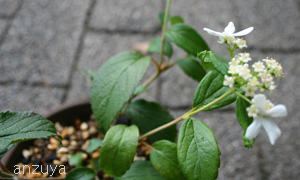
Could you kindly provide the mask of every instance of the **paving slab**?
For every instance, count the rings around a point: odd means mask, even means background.
[[[112,1],[102,0],[98,0],[95,8],[91,18],[90,26],[97,29],[129,31],[142,32],[150,32],[155,31],[160,28],[160,23],[157,18],[157,13],[164,11],[164,1],[156,1],[138,0],[140,1],[132,0]]]
[[[78,66],[87,70],[91,70],[95,71],[99,69],[107,60],[117,54],[124,51],[128,51],[132,50],[132,47],[138,43],[146,42],[150,42],[156,35],[128,34],[126,35],[122,34],[118,34],[108,35],[104,33],[99,33],[89,32],[86,37],[84,41],[83,51],[78,63]],[[82,98],[87,98],[89,95],[89,91],[90,83],[89,78],[84,75],[79,71],[77,70],[74,74],[72,81],[72,88],[68,94],[67,101],[71,101]],[[145,98],[154,102],[156,94],[156,82],[155,82],[149,86],[148,92],[144,93],[140,98]],[[155,72],[155,68],[151,62],[150,67],[142,81],[148,78]]]
[[[0,3],[0,17],[11,17],[15,11],[18,7],[21,2],[20,0],[1,0]]]
[[[0,39],[2,39],[3,34],[6,28],[8,23],[7,20],[0,19]]]
[[[234,111],[218,112],[218,110],[215,110],[207,112],[202,112],[193,116],[193,118],[199,119],[205,123],[211,128],[214,133],[220,149],[221,153],[221,164],[219,170],[219,174],[218,179],[230,179],[241,180],[239,179],[256,180],[261,179],[261,176],[259,168],[259,160],[257,155],[258,151],[258,146],[259,145],[255,144],[254,148],[248,149],[244,147],[244,142],[242,138],[243,131],[236,119],[235,113]],[[171,114],[176,118],[179,117],[188,111],[189,109],[185,110],[170,110]],[[184,121],[182,121],[177,124],[178,129]]]
[[[85,17],[89,3],[88,1],[72,0],[62,1],[47,1],[24,1],[21,9],[13,21],[11,28],[9,30],[5,41],[0,50],[1,63],[0,67],[0,71],[6,75],[0,77],[0,81],[10,81],[8,80],[33,82],[40,81],[46,81],[51,84],[54,83],[59,84],[67,83],[69,73],[79,41],[80,34],[81,34]]]
[[[16,111],[33,111],[42,114],[46,112],[55,108],[60,105],[62,96],[65,89],[53,87],[36,86],[34,87],[29,85],[25,85],[21,83],[11,83],[4,85],[0,85],[0,112],[7,110]]]
[[[254,31],[246,37],[248,45],[253,47],[264,48],[288,49],[289,48],[295,49],[299,49],[299,45],[300,37],[299,33],[300,29],[300,25],[299,21],[300,17],[299,5],[299,1],[295,0],[288,0],[284,1],[276,0],[265,0],[267,1],[253,0],[245,1],[235,0],[236,6],[235,11],[239,17],[240,25],[244,28],[252,26],[254,27]]]

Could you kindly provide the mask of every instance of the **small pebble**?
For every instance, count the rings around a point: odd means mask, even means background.
[[[69,145],[69,141],[64,139],[61,141],[64,147],[67,147]]]
[[[72,140],[70,143],[70,146],[76,147],[78,144],[76,140]]]
[[[82,154],[82,159],[85,160],[87,159],[88,155],[85,153]]]
[[[91,154],[92,159],[95,159],[99,157],[100,155],[99,151],[96,151],[92,153]]]
[[[23,157],[27,159],[29,159],[29,157],[33,154],[32,151],[30,151],[26,149],[25,148],[22,152]]]
[[[71,135],[75,133],[75,128],[72,126],[71,125],[68,129],[68,133],[66,134]]]
[[[83,151],[86,151],[88,147],[90,140],[86,140],[81,147],[82,152]]]
[[[84,123],[81,123],[80,128],[82,130],[87,130],[88,128],[88,124],[86,122],[82,122]]]
[[[50,144],[51,144],[57,147],[59,146],[59,141],[56,139],[52,137],[50,139]]]
[[[63,130],[63,128],[59,122],[56,122],[55,125],[56,130],[61,133]]]
[[[64,147],[62,147],[56,152],[59,153],[67,153],[69,151],[68,148]]]
[[[89,137],[89,132],[87,131],[83,131],[82,134],[82,139],[85,140]]]
[[[98,131],[98,130],[95,126],[91,126],[89,129],[89,133],[92,135],[96,134]]]
[[[33,150],[34,153],[37,154],[39,153],[39,148],[35,147]]]
[[[68,155],[66,154],[62,154],[61,158],[60,159],[60,160],[63,164],[67,162],[68,162]]]
[[[58,166],[62,165],[62,162],[59,160],[55,160],[57,159],[53,160],[53,164],[57,165]]]

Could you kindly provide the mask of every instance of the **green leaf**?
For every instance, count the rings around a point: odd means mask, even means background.
[[[113,179],[115,180],[164,180],[164,179],[159,173],[152,165],[151,162],[147,161],[138,161],[133,163],[132,162],[131,168],[121,177],[117,177]]]
[[[93,166],[96,171],[101,171],[102,169],[100,166],[100,157],[99,157],[95,159],[93,159]]]
[[[90,141],[88,147],[86,151],[87,153],[91,153],[101,147],[102,142],[103,140],[97,138],[94,138],[90,139]]]
[[[217,144],[217,142],[211,129],[205,124],[201,121],[193,118],[189,118],[184,121],[180,129],[179,133],[177,149],[178,155],[178,161],[181,168],[185,176],[190,180],[205,180],[216,179],[218,176],[218,169],[220,166],[220,156],[221,154]]]
[[[177,156],[177,146],[176,144],[166,140],[156,141],[152,146],[153,147],[151,150],[150,159],[152,164],[159,173],[167,180],[176,180],[181,179],[179,180],[184,180],[186,179],[178,163]]]
[[[224,64],[228,64],[230,61],[230,59],[228,59],[216,53],[213,53],[216,58],[221,62]]]
[[[90,96],[92,107],[93,112],[98,123],[101,132],[106,133],[110,125],[114,119],[123,107],[124,103],[128,101],[133,93],[137,85],[143,76],[150,62],[150,57],[145,57],[141,54],[136,52],[123,52],[113,57],[105,63],[95,75],[91,88],[91,92]]]
[[[74,169],[73,169],[67,173],[65,180],[92,180],[96,175],[94,171],[95,170],[93,170],[89,168],[83,167],[79,167]]]
[[[116,125],[109,129],[102,144],[100,151],[101,156],[100,157],[100,165],[104,171],[108,174],[112,176],[116,176],[118,177],[123,175],[130,167],[136,153],[137,143],[138,145],[139,131],[136,125],[131,125],[129,128],[125,125]]]
[[[83,159],[82,156],[83,152],[79,152],[75,154],[70,156],[68,160],[70,162],[68,163],[74,166],[82,166]]]
[[[198,33],[192,28],[191,27],[181,23],[179,23],[172,26],[168,30],[164,32],[166,36],[178,46],[185,50],[187,52],[195,56],[196,56],[198,51],[199,52],[206,50],[209,50],[209,48],[206,43]]]
[[[153,39],[147,51],[151,53],[160,53],[161,49],[161,46],[162,42],[160,37]],[[166,40],[165,41],[164,48],[164,52],[163,52],[165,56],[171,57],[173,53],[173,50],[170,42]]]
[[[170,113],[158,104],[154,102],[150,102],[143,100],[138,100],[131,103],[129,104],[125,110],[125,114],[130,118],[132,122],[138,126],[140,130],[143,134],[160,126],[172,121],[174,118],[169,114]],[[176,125],[173,125],[148,137],[148,139],[152,141],[153,142],[164,139],[174,142],[175,141],[177,132]]]
[[[184,23],[184,19],[183,21],[182,17],[178,16],[173,16],[169,17],[169,19],[170,23],[171,21],[171,25],[174,25],[178,23]]]
[[[243,129],[244,131],[243,136],[244,142],[244,146],[248,148],[251,148],[254,143],[254,140],[250,140],[245,137],[244,135],[249,125],[253,122],[253,118],[250,118],[248,115],[246,108],[250,106],[250,103],[245,100],[242,98],[238,96],[236,102],[236,113],[237,119],[239,123]]]
[[[229,87],[225,87],[223,86],[224,76],[217,71],[215,69],[214,71],[210,71],[201,81],[198,86],[195,92],[193,100],[193,108],[197,108],[198,109],[213,101],[224,94],[225,93],[230,89]],[[223,107],[234,102],[236,99],[236,95],[233,93],[220,101],[212,105],[206,109],[204,110],[207,111],[212,110],[218,108]]]
[[[187,58],[179,60],[176,61],[176,64],[190,77],[199,82],[203,79],[202,78],[206,75],[206,72],[200,64],[198,60],[196,58],[192,57],[187,57]]]
[[[209,50],[208,54],[209,53],[210,58],[213,65],[217,71],[224,75],[228,75],[228,64],[225,64],[221,62],[221,61],[217,59],[215,55],[211,52]]]
[[[144,87],[140,85],[141,86],[137,86],[133,94],[135,96],[144,92],[148,91],[147,88]]]
[[[210,56],[209,55],[209,51],[205,51],[207,50],[203,51],[199,53],[198,53],[197,57],[201,60],[203,68],[206,70],[212,71],[210,70],[215,70],[215,68],[211,62]]]
[[[239,123],[245,132],[247,130],[248,126],[252,123],[253,119],[252,117],[251,119],[248,115],[246,108],[250,106],[250,103],[245,100],[242,98],[238,96],[236,102],[236,113],[237,119]]]
[[[40,115],[32,112],[12,112],[9,111],[5,112],[0,112],[0,145],[7,146],[10,144],[38,138],[47,138],[51,136],[58,136],[61,141],[62,138],[56,132],[54,124],[50,121],[44,118]]]
[[[165,12],[164,14],[164,12],[160,12],[159,14],[158,12],[158,18],[161,24],[163,25],[164,21]]]

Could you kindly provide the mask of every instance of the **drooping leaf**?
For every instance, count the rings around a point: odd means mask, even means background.
[[[197,108],[198,109],[209,103],[213,101],[224,94],[225,93],[230,89],[229,87],[225,87],[223,86],[224,76],[217,71],[215,69],[214,71],[210,71],[201,81],[198,86],[195,92],[193,100],[193,108]],[[236,99],[236,94],[232,94],[218,102],[205,109],[205,111],[207,111],[226,106],[227,105],[233,103]]]
[[[249,117],[247,112],[246,108],[250,106],[250,103],[245,100],[242,98],[238,96],[236,102],[236,113],[237,119],[239,123],[243,129],[244,130],[243,137],[244,141],[244,146],[248,148],[251,148],[254,143],[254,140],[250,140],[245,137],[244,135],[249,125],[253,122],[253,118]]]
[[[124,103],[128,101],[133,93],[137,85],[143,76],[150,62],[150,57],[145,57],[141,54],[136,52],[123,52],[113,57],[105,63],[95,75],[91,88],[91,92],[90,97],[91,99],[92,109],[99,126],[101,132],[105,133],[116,116],[120,111],[123,107]]]
[[[189,118],[185,120],[180,129],[179,134],[177,147],[178,157],[178,161],[181,168],[185,176],[190,180],[205,180],[216,179],[218,176],[218,169],[220,166],[220,151],[213,133],[211,129],[205,124],[201,121],[193,118]]]
[[[172,26],[166,31],[164,32],[166,36],[178,46],[180,47],[188,53],[189,53],[195,56],[196,56],[198,51],[199,52],[206,50],[209,50],[209,48],[206,43],[198,33],[192,28],[191,27],[181,23],[179,23]]]
[[[158,127],[167,123],[173,120],[174,118],[169,114],[170,113],[158,104],[154,102],[150,102],[143,100],[137,100],[132,103],[129,104],[125,110],[125,114],[130,118],[132,122],[138,126],[140,130],[143,134]],[[176,125],[173,125],[148,137],[148,139],[152,141],[153,142],[164,139],[174,142],[175,141],[177,132]]]
[[[177,156],[177,146],[175,143],[165,140],[161,140],[156,142],[151,146],[153,147],[151,150],[150,159],[152,164],[159,173],[167,180],[176,180],[181,179],[179,180],[184,180],[186,179],[178,163]]]
[[[77,167],[82,166],[83,159],[82,154],[83,154],[82,152],[78,152],[78,153],[71,155],[68,160],[69,164],[70,164]]]
[[[135,90],[133,95],[135,96],[144,92],[148,91],[147,88],[144,87],[140,85],[141,86],[137,86]]]
[[[102,142],[103,140],[97,138],[94,138],[90,139],[90,141],[88,147],[86,151],[87,153],[91,153],[96,150],[100,147],[101,147]]]
[[[109,129],[102,143],[102,146],[100,150],[100,165],[103,170],[109,175],[119,177],[123,175],[130,167],[136,153],[137,143],[138,145],[139,131],[136,125],[132,125],[128,127],[125,125],[116,125]]]
[[[92,180],[96,175],[94,171],[94,170],[91,169],[86,167],[80,167],[73,169],[67,173],[65,180]]]
[[[158,18],[161,24],[163,25],[164,21],[165,12],[164,14],[164,12],[160,12],[159,14],[158,12]]]
[[[117,177],[113,179],[115,180],[164,180],[164,179],[159,173],[152,165],[150,161],[139,161],[132,163],[132,164],[130,168],[122,177]]]
[[[210,58],[211,62],[216,70],[222,74],[223,75],[228,75],[228,66],[230,65],[222,63],[221,61],[216,58],[216,57],[212,52],[208,51]]]
[[[54,124],[50,121],[44,118],[40,115],[32,112],[12,112],[9,111],[5,112],[0,112],[0,146],[6,147],[10,144],[38,138],[47,138],[51,136],[57,136],[61,140],[62,138],[56,132]]]
[[[160,53],[161,49],[161,46],[162,42],[160,37],[153,39],[147,51],[151,53]],[[163,52],[165,56],[171,57],[173,53],[173,50],[171,45],[169,41],[165,40],[164,48],[164,52]]]
[[[171,21],[171,25],[174,25],[178,23],[184,23],[184,19],[183,21],[182,17],[178,16],[173,16],[169,17],[169,19],[170,23]]]
[[[192,57],[188,57],[184,59],[177,60],[176,63],[188,76],[199,82],[201,81],[204,76],[205,76],[206,72],[200,64],[198,60],[196,58]]]
[[[0,159],[4,156],[6,152],[10,150],[14,145],[15,144],[12,144],[8,145],[0,145]]]

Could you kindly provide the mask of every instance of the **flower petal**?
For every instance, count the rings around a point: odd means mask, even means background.
[[[248,34],[252,32],[254,28],[252,27],[250,27],[246,29],[233,34],[235,36],[243,36]]]
[[[252,100],[252,101],[257,108],[259,112],[259,114],[264,115],[266,113],[265,110],[266,106],[265,108],[266,100],[266,96],[263,94],[259,94],[255,95],[253,99]]]
[[[216,36],[222,36],[222,33],[214,31],[210,29],[206,28],[203,29],[203,30],[208,32],[210,34]]]
[[[227,27],[225,27],[224,32],[229,35],[232,35],[235,31],[235,27],[233,23],[231,22],[230,21]]]
[[[263,122],[262,120],[262,124],[267,133],[269,137],[270,142],[273,146],[274,145],[276,140],[280,137],[281,133],[281,131],[278,127],[276,123],[271,119],[267,118],[264,118]]]
[[[275,106],[267,112],[270,117],[282,117],[287,116],[287,110],[285,105],[280,104]]]
[[[258,134],[260,130],[262,123],[261,125],[261,121],[260,118],[262,117],[257,116],[252,123],[252,124],[249,125],[246,131],[245,136],[246,138],[250,140],[255,138]]]

